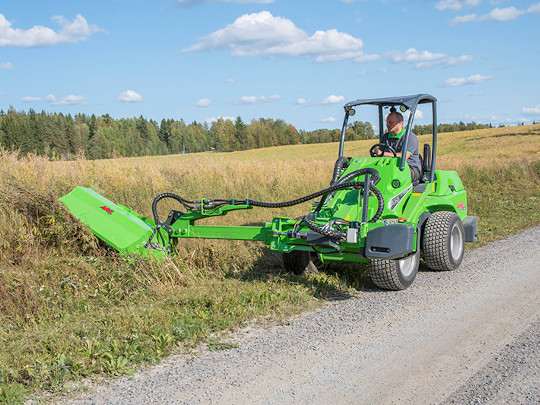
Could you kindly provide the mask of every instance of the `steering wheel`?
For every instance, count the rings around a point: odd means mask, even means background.
[[[393,154],[393,157],[397,157],[396,151],[390,146],[386,144],[378,143],[377,143],[370,148],[370,156],[373,157],[381,157],[375,151],[376,147],[377,148],[384,153],[387,150]]]

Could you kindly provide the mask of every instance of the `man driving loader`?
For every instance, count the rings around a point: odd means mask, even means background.
[[[403,126],[403,116],[392,107],[390,113],[387,117],[386,122],[388,132],[384,133],[380,139],[380,143],[389,146],[396,152],[395,154],[384,148],[376,148],[375,152],[378,156],[401,157],[402,155],[401,150],[405,132],[405,128]],[[419,143],[415,134],[410,132],[407,148],[406,159],[411,171],[411,178],[413,182],[421,179],[422,175],[421,161],[419,153]]]

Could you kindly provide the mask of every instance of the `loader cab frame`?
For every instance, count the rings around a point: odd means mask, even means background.
[[[379,142],[382,135],[385,131],[384,108],[395,107],[402,112],[410,111],[406,128],[402,150],[396,152],[402,152],[402,156],[405,156],[404,150],[407,146],[413,124],[416,111],[418,105],[431,103],[432,107],[432,126],[433,130],[431,150],[424,148],[424,160],[427,160],[425,156],[426,152],[430,154],[429,165],[423,169],[429,173],[428,181],[432,183],[435,179],[435,172],[437,141],[437,113],[436,98],[427,94],[419,94],[400,97],[369,99],[359,99],[348,103],[344,105],[345,115],[341,133],[339,149],[339,157],[343,156],[345,137],[348,126],[349,117],[353,116],[356,112],[354,107],[365,105],[372,105],[378,107]],[[401,159],[400,170],[405,170],[405,159]]]

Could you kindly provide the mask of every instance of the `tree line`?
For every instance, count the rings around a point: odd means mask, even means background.
[[[164,119],[159,123],[142,117],[123,119],[113,119],[107,114],[101,116],[80,114],[73,116],[69,114],[38,112],[31,109],[27,112],[20,111],[10,108],[7,113],[0,109],[0,146],[9,150],[19,150],[21,154],[33,153],[47,156],[54,159],[71,159],[81,154],[90,159],[188,153],[214,150],[224,152],[252,149],[283,145],[334,142],[339,140],[341,131],[324,129],[312,131],[297,130],[294,126],[282,120],[262,118],[253,120],[247,125],[239,116],[235,122],[225,119],[219,119],[210,124],[194,122],[187,124],[182,120]],[[365,139],[374,136],[371,124],[357,121],[351,124],[347,132],[347,139]]]
[[[9,150],[19,150],[22,155],[33,153],[55,159],[71,159],[81,155],[93,159],[187,153],[210,151],[228,152],[284,145],[337,142],[342,132],[338,129],[321,129],[310,131],[300,130],[280,119],[259,118],[245,124],[240,117],[233,121],[221,118],[209,124],[194,122],[187,124],[183,120],[163,119],[160,123],[143,117],[122,119],[113,119],[107,113],[101,116],[80,114],[74,115],[58,113],[37,112],[31,109],[27,112],[17,111],[12,107],[6,112],[0,109],[0,147]],[[347,126],[346,140],[375,139],[375,134],[370,122],[354,121]],[[473,123],[465,124],[461,122],[457,124],[438,124],[438,132],[444,132],[483,128],[492,126]],[[417,134],[431,133],[431,125],[417,126],[412,130]]]
[[[437,133],[450,132],[455,132],[489,128],[493,128],[492,124],[483,124],[474,122],[466,123],[460,121],[459,123],[443,124],[437,124]],[[412,132],[418,135],[428,134],[432,134],[433,130],[433,125],[431,124],[429,125],[415,125]]]

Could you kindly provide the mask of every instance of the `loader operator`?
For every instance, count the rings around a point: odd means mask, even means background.
[[[388,131],[381,136],[380,143],[385,144],[393,148],[396,152],[396,157],[401,157],[402,153],[400,152],[404,138],[405,130],[403,126],[403,115],[392,108],[391,113],[387,116],[386,123]],[[406,159],[411,171],[411,178],[413,182],[421,179],[422,175],[421,162],[419,152],[419,143],[415,134],[410,131],[407,148]],[[381,156],[387,156],[394,157],[393,153],[387,150],[383,151],[377,149],[376,152]]]

